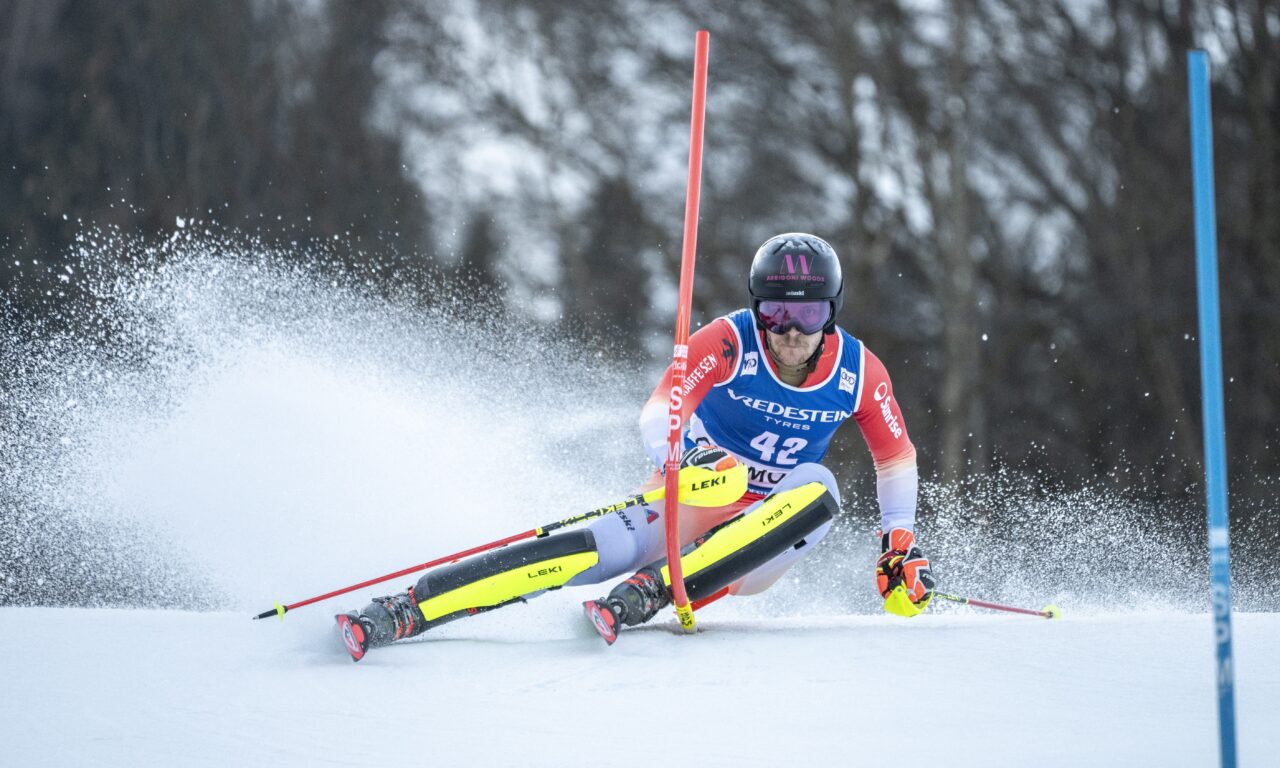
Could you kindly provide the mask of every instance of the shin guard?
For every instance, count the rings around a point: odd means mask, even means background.
[[[821,482],[813,482],[768,497],[755,509],[713,530],[681,558],[686,589],[691,601],[708,598],[790,548],[798,546],[819,527],[833,518],[838,510],[837,502]],[[670,571],[664,561],[661,567],[661,575],[665,585],[670,586]]]
[[[596,565],[599,558],[593,534],[588,530],[562,533],[509,546],[475,558],[429,572],[418,581],[414,591],[427,628],[455,619],[499,607],[546,590],[559,588],[576,575]]]

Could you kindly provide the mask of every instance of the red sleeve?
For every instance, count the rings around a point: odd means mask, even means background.
[[[904,462],[915,462],[916,451],[907,433],[905,422],[893,392],[892,384],[882,361],[864,346],[863,381],[862,392],[854,417],[870,450],[877,470],[882,470]]]
[[[682,425],[688,422],[689,417],[714,385],[728,381],[736,370],[740,348],[740,341],[731,323],[726,318],[720,317],[695,332],[689,338],[689,360],[683,391]],[[671,366],[668,367],[645,405],[661,403],[665,412],[668,405],[672,376]]]

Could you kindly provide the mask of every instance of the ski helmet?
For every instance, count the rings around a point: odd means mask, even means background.
[[[843,302],[843,280],[840,262],[833,248],[821,238],[805,233],[785,233],[771,238],[759,247],[752,261],[749,278],[749,290],[753,312],[758,315],[761,301],[796,302],[829,301],[832,306],[830,318],[823,328],[824,333],[831,331]]]

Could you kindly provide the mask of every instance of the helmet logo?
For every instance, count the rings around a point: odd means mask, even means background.
[[[795,263],[793,261],[793,254],[787,252],[784,256],[788,274],[795,275],[796,273]],[[805,254],[796,254],[799,260],[802,275],[809,275],[809,268]]]
[[[826,275],[810,275],[810,267],[806,255],[802,253],[785,253],[778,273],[766,276],[765,281],[769,283],[790,283],[799,282],[809,284],[825,284],[827,280]]]

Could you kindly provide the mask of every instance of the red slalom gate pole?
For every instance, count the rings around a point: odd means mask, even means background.
[[[675,332],[669,410],[668,452],[665,467],[666,486],[665,527],[666,548],[673,601],[681,627],[688,634],[696,631],[693,609],[690,605],[683,578],[680,556],[677,479],[682,446],[683,401],[688,359],[688,343],[696,252],[709,44],[709,32],[700,29],[696,34],[690,144],[677,324]]]

